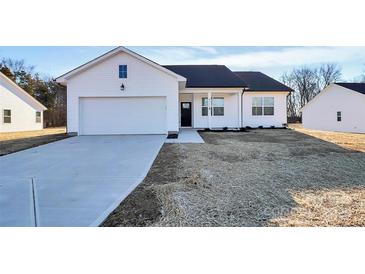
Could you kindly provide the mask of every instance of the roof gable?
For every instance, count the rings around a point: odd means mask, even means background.
[[[234,87],[243,88],[247,86],[245,82],[234,74],[233,72],[223,65],[166,65],[165,68],[185,77],[187,79],[186,88],[226,88]]]
[[[178,81],[186,81],[186,79],[180,75],[177,74],[165,68],[157,63],[150,60],[124,47],[120,46],[84,64],[56,78],[57,83],[66,84],[68,79],[88,69],[93,66],[102,62],[107,59],[112,57],[122,52],[128,54],[133,57],[156,68],[161,71],[167,74],[177,78]]]
[[[289,87],[270,77],[260,72],[248,71],[236,71],[238,72],[234,72],[237,76],[241,78],[248,86],[249,87],[249,91],[279,91],[283,92],[284,91],[291,92],[294,90]]]
[[[332,83],[326,87],[321,91],[313,98],[303,106],[300,110],[301,111],[305,110],[305,109],[316,101],[322,96],[326,93],[329,92],[332,88],[336,87],[336,85],[341,87],[343,91],[348,92],[346,89],[352,90],[352,91],[360,93],[365,95],[365,87],[365,83]],[[358,90],[354,90],[355,87]]]
[[[21,100],[22,100],[32,107],[37,110],[47,110],[47,108],[28,93],[20,87],[14,82],[5,75],[4,74],[0,72],[0,85],[2,81],[3,82],[5,88],[14,94]]]
[[[365,83],[335,83],[335,84],[351,90],[355,91],[364,95],[365,95]]]

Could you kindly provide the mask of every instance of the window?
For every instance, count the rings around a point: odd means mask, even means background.
[[[274,97],[264,97],[264,115],[268,116],[269,115],[274,115]]]
[[[213,98],[212,109],[213,107],[213,116],[224,116],[224,98]]]
[[[224,98],[221,98],[216,97],[212,98],[212,108],[211,115],[214,116],[224,116]],[[202,116],[208,116],[208,98],[202,98]]]
[[[37,111],[36,114],[36,123],[41,123],[41,112]]]
[[[266,116],[270,116],[274,115],[274,97],[253,97],[252,100],[252,115],[255,116],[260,116],[264,115]]]
[[[3,114],[3,122],[6,123],[11,123],[11,110],[7,109],[4,109]]]
[[[127,78],[127,65],[119,65],[119,78]]]
[[[208,98],[202,98],[202,116],[208,116]]]
[[[339,111],[337,113],[337,121],[340,122],[342,121],[342,113],[343,112]]]
[[[190,109],[190,103],[182,103],[182,108],[185,109]]]
[[[252,115],[255,116],[261,116],[262,114],[262,98],[260,97],[256,97],[252,98]]]

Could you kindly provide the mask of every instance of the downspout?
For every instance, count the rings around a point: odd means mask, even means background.
[[[245,91],[249,90],[250,89],[246,87],[242,89],[241,98],[241,103],[240,101],[241,107],[241,125],[239,126],[243,127],[244,123],[244,117],[243,112],[244,114],[243,100],[243,96]]]

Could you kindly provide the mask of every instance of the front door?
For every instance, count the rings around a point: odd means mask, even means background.
[[[192,125],[192,119],[191,106],[191,102],[181,102],[181,127],[191,127]]]

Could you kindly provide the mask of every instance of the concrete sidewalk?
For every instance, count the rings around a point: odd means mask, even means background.
[[[196,129],[184,128],[182,129],[180,129],[179,134],[177,139],[167,139],[166,138],[165,143],[204,143],[204,141],[199,134]]]

